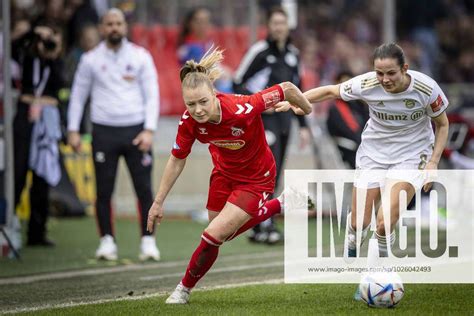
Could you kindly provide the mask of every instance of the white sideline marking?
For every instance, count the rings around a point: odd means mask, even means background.
[[[209,270],[206,274],[211,274],[225,272],[230,272],[243,271],[253,269],[264,268],[275,267],[279,266],[283,267],[283,262],[275,262],[271,263],[265,263],[259,264],[247,265],[228,267],[218,268]],[[184,272],[177,272],[179,273],[174,273],[151,276],[140,277],[139,280],[144,281],[158,280],[173,277],[177,277],[182,276]]]
[[[180,261],[174,261],[150,264],[135,264],[123,266],[98,268],[91,269],[49,273],[29,276],[6,278],[0,279],[0,285],[17,284],[25,284],[40,281],[61,279],[65,279],[84,276],[90,276],[122,272],[142,270],[165,268],[173,268],[180,265],[187,265],[189,261],[187,260],[182,260]],[[274,252],[258,253],[242,255],[230,255],[219,258],[219,262],[225,262],[238,260],[266,258],[272,258],[282,256],[284,252]]]
[[[102,304],[111,302],[128,301],[140,300],[168,295],[169,292],[162,291],[156,293],[137,296],[130,296],[118,298],[106,299],[101,299],[93,301],[83,302],[74,302],[58,304],[49,304],[37,307],[20,308],[8,310],[0,313],[5,314],[17,313],[24,312],[32,312],[49,309],[60,309],[72,307],[92,305]],[[228,289],[256,285],[279,284],[283,284],[283,279],[272,279],[264,281],[257,281],[238,283],[205,287],[200,288],[193,290],[193,292],[210,291],[218,289]]]

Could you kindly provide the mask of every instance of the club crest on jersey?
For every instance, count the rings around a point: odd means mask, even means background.
[[[204,128],[200,127],[199,130],[199,134],[203,135],[207,135],[208,133],[206,129],[207,128]]]
[[[218,147],[227,149],[232,150],[237,150],[241,148],[245,145],[245,141],[243,140],[213,140],[215,141],[210,141],[210,143]]]
[[[244,132],[242,128],[235,127],[231,127],[231,132],[233,136],[242,136],[240,135],[244,134]]]
[[[411,109],[415,106],[416,102],[415,100],[411,99],[404,99],[403,101],[405,104],[406,108]]]

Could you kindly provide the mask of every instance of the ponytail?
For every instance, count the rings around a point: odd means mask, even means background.
[[[180,79],[183,87],[194,88],[200,84],[204,82],[208,84],[212,87],[212,84],[221,76],[222,72],[218,67],[219,63],[223,60],[223,51],[216,47],[212,46],[205,54],[198,63],[193,60],[188,60],[180,70]]]

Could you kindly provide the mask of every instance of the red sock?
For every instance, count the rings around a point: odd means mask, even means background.
[[[181,281],[184,286],[189,288],[193,288],[198,281],[204,276],[211,267],[215,261],[218,255],[219,247],[222,243],[218,241],[206,232],[203,232],[201,241],[199,245],[194,252],[187,267],[185,275]]]
[[[232,240],[233,239],[244,232],[258,224],[266,220],[276,214],[280,213],[281,209],[281,205],[279,199],[273,199],[266,202],[264,206],[260,209],[258,215],[252,218],[244,224],[232,235],[227,238],[226,241]]]

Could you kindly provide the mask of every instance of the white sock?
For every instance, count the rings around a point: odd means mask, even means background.
[[[367,264],[368,267],[371,268],[375,267],[379,265],[379,249],[378,242],[376,238],[373,237],[369,239],[368,244]]]
[[[183,288],[185,290],[189,292],[193,289],[188,287],[187,287],[183,285],[181,281],[180,280],[179,286],[180,284]]]
[[[394,230],[388,237],[380,235],[376,232],[375,233],[376,239],[377,237],[378,243],[379,253],[380,257],[388,257],[388,250],[387,239],[389,240],[390,246],[390,247],[394,244],[396,236],[395,231]]]

